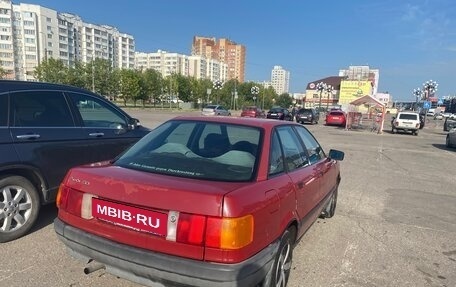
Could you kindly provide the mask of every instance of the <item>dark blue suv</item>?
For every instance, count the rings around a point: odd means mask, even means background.
[[[36,221],[41,205],[54,202],[60,183],[68,170],[74,166],[112,159],[149,132],[150,130],[140,125],[138,120],[131,117],[113,103],[98,95],[86,90],[69,86],[45,83],[0,80],[0,242],[10,241],[24,235]]]

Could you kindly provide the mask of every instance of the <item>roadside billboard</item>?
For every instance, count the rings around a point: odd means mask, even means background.
[[[343,105],[347,105],[351,102],[362,96],[371,95],[372,89],[372,81],[356,81],[342,80],[341,82],[339,100],[339,104]]]

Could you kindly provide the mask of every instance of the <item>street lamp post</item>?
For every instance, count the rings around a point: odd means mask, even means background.
[[[222,88],[223,82],[219,80],[215,80],[213,83],[213,88],[216,90],[220,90]],[[219,104],[219,94],[217,91],[217,102],[215,103]]]
[[[413,94],[416,100],[415,103],[415,111],[418,110],[418,104],[419,102],[422,98],[423,92],[424,91],[419,88],[417,88],[413,90]]]
[[[423,90],[425,95],[425,99],[428,100],[429,100],[429,98],[437,92],[438,83],[437,82],[432,80],[429,80],[424,83],[423,84]]]
[[[259,93],[259,88],[258,86],[254,86],[252,87],[251,88],[251,94],[254,96],[252,97],[253,99],[256,107],[256,102],[257,96]]]
[[[326,84],[322,82],[319,82],[316,86],[316,90],[319,91],[319,111],[321,111],[322,94],[322,93],[326,88]]]
[[[326,89],[327,95],[328,93],[327,100],[326,110],[328,113],[329,109],[329,106],[330,96],[333,90],[333,87],[332,86],[328,84],[327,86],[326,84]]]

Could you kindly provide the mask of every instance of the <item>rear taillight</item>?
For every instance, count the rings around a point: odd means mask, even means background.
[[[253,237],[254,225],[253,216],[247,214],[247,216],[236,218],[208,218],[207,222],[206,239],[206,246],[209,247],[224,249],[239,249],[249,244],[253,241]]]
[[[182,213],[178,214],[178,221],[176,233],[176,241],[178,242],[192,244],[197,245],[201,245],[203,244],[205,228],[206,224],[206,217],[198,215],[194,215]]]
[[[61,184],[57,195],[56,204],[58,208],[72,214],[77,216],[81,216],[81,208],[83,204],[83,199],[85,194],[69,187],[63,184]]]
[[[214,248],[232,250],[241,248],[249,244],[253,241],[253,233],[254,227],[253,220],[253,216],[250,215],[238,218],[223,218],[207,217],[203,216],[170,211],[168,219],[168,230],[166,239],[177,242]],[[177,222],[177,225],[173,224]]]

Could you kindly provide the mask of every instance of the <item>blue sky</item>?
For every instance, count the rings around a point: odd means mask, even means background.
[[[190,54],[193,35],[230,39],[246,46],[246,80],[257,81],[269,80],[273,65],[280,65],[291,73],[290,92],[304,92],[307,83],[324,77],[337,75],[339,70],[352,65],[366,65],[380,70],[379,91],[390,93],[395,100],[413,100],[412,91],[430,79],[438,82],[438,96],[456,95],[456,11],[456,2],[452,0],[427,0],[405,1],[390,0],[310,1],[276,1],[266,0],[258,1],[236,0],[227,1],[167,0],[136,0],[130,1],[84,0],[68,1],[56,0],[22,1],[22,3],[37,4],[62,12],[67,12],[79,15],[85,22],[115,26],[122,32],[135,36],[137,52],[154,52],[158,49],[185,54]]]

